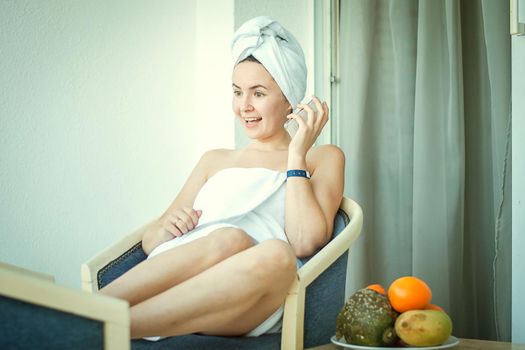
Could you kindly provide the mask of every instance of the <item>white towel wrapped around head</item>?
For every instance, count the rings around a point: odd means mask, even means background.
[[[261,16],[252,19],[244,23],[235,33],[232,42],[232,52],[234,59],[234,66],[246,58],[251,55],[261,63],[274,79],[293,108],[305,98],[307,71],[304,54],[300,45],[292,34],[273,18],[265,16]]]

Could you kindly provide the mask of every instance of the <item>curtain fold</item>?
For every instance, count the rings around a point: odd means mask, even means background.
[[[347,157],[346,195],[356,199],[363,207],[365,219],[362,237],[350,255],[347,295],[370,283],[381,283],[387,286],[396,278],[405,275],[416,275],[426,280],[433,290],[433,302],[445,308],[454,321],[454,335],[485,339],[510,340],[510,199],[510,40],[508,34],[508,3],[489,1],[342,0],[340,4],[340,95],[338,140]]]

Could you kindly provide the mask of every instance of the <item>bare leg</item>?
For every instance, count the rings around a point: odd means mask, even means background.
[[[162,253],[139,264],[123,275],[102,289],[99,293],[127,300],[132,306],[164,291],[198,274],[221,261],[241,251],[253,246],[253,241],[243,230],[228,227],[216,230],[209,235]]]
[[[136,338],[155,335],[170,336],[200,332],[201,333],[223,335],[242,335],[252,330],[274,312],[284,301],[288,289],[296,273],[295,256],[288,243],[278,240],[268,240],[228,258],[190,279],[132,307],[131,312],[131,337]]]

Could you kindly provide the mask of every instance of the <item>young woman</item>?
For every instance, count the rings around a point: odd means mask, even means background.
[[[268,17],[257,17],[242,25],[235,34],[232,47],[235,58],[232,80],[234,113],[251,141],[247,147],[235,150],[213,150],[204,154],[171,205],[144,236],[142,243],[148,259],[104,288],[101,293],[125,299],[130,303],[132,338],[156,336],[173,336],[192,333],[254,336],[280,330],[283,303],[298,266],[297,257],[310,256],[330,240],[333,221],[343,195],[344,156],[340,149],[331,145],[312,147],[328,119],[328,106],[313,96],[317,112],[305,104],[298,103],[305,97],[306,69],[302,50],[293,36],[276,21]],[[298,122],[298,132],[292,138],[283,126],[289,118]],[[307,122],[291,111],[296,107],[303,108],[308,114]]]

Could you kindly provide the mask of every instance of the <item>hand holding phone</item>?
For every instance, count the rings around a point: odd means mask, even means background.
[[[299,126],[296,120],[292,119],[288,119],[285,123],[284,126],[292,138],[296,133],[297,131]],[[307,111],[302,108],[301,108],[294,113],[302,118],[306,123],[308,115]],[[313,113],[317,112],[317,110],[316,105],[314,100],[310,100],[307,105],[315,112]]]

